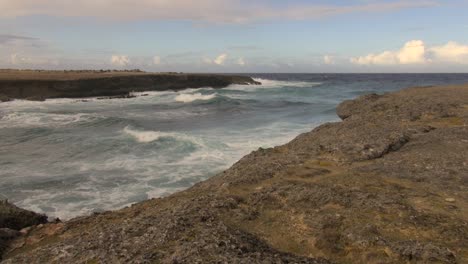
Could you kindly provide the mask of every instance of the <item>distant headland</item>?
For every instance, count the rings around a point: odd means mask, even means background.
[[[220,74],[199,74],[171,72],[163,72],[155,73],[145,72],[138,69],[130,70],[65,70],[61,71],[39,70],[26,70],[4,69],[0,71],[0,101],[4,102],[14,99],[23,99],[39,101],[51,98],[75,98],[98,97],[106,97],[110,98],[119,97],[123,98],[130,97],[132,92],[157,91],[165,91],[169,90],[176,91],[191,88],[200,88],[204,87],[223,88],[233,84],[253,85],[259,83],[247,76]]]

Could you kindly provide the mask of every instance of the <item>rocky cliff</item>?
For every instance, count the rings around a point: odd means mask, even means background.
[[[39,214],[19,208],[5,200],[0,200],[0,256],[6,250],[10,241],[11,240],[21,235],[20,230],[41,224],[47,223],[47,216]]]
[[[35,227],[25,232],[10,244],[3,263],[468,263],[468,85],[443,87],[413,88],[390,94],[364,96],[352,101],[345,101],[336,109],[343,122],[324,124],[310,132],[300,135],[288,144],[270,149],[259,149],[246,156],[224,172],[187,190],[166,198],[149,200],[121,210],[74,219],[64,223],[52,223]]]
[[[196,74],[158,73],[156,74],[136,72],[138,73],[128,72],[109,73],[89,72],[82,73],[76,72],[67,73],[59,72],[4,71],[0,71],[0,101],[7,101],[11,99],[19,99],[42,100],[49,98],[70,98],[93,97],[103,96],[110,97],[119,96],[123,97],[128,96],[130,92],[155,91],[162,91],[171,90],[176,91],[188,88],[199,88],[203,87],[222,88],[234,84],[259,84],[251,78],[247,76],[224,75],[210,74]]]

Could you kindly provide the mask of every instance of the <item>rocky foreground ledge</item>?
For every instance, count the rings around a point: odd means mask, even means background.
[[[50,98],[74,98],[97,97],[130,97],[132,92],[157,91],[177,91],[189,88],[200,88],[204,87],[223,88],[233,84],[260,84],[247,76],[211,74],[158,73],[149,73],[137,71],[64,71],[0,70],[0,103],[14,99],[43,100]]]
[[[324,124],[310,132],[299,136],[288,144],[270,149],[260,149],[246,156],[226,171],[189,189],[166,198],[149,200],[121,210],[74,219],[64,223],[51,223],[34,227],[21,233],[10,245],[4,255],[4,263],[468,263],[468,85],[443,87],[413,88],[385,95],[368,95],[341,104],[337,110],[342,122]]]

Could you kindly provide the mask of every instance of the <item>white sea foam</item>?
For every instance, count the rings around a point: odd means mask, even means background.
[[[165,136],[167,137],[170,134],[160,132],[158,131],[144,131],[134,130],[130,128],[128,126],[124,128],[123,132],[128,135],[132,136],[137,142],[143,143],[147,143],[155,141]]]
[[[230,85],[227,89],[231,90],[254,91],[261,89],[268,89],[289,88],[308,88],[320,85],[323,83],[317,82],[294,81],[287,81],[273,80],[258,78],[254,78],[254,80],[261,83],[261,85]]]
[[[145,131],[134,129],[128,126],[123,129],[123,133],[132,137],[139,143],[147,143],[151,142],[156,141],[162,138],[172,138],[176,140],[185,141],[190,142],[196,145],[205,146],[204,142],[201,139],[181,133],[171,132],[149,131]]]
[[[32,192],[28,194],[23,190],[23,194],[27,197],[15,203],[22,208],[28,209],[40,213],[44,213],[51,217],[58,217],[63,220],[67,220],[74,217],[88,215],[96,211],[106,211],[131,205],[133,202],[129,201],[129,197],[133,197],[139,193],[145,193],[147,189],[144,184],[139,182],[121,187],[106,190],[99,188],[99,182],[90,181],[83,184],[80,184],[72,190],[63,190],[58,189],[53,192],[41,190]],[[148,198],[145,194],[141,197],[144,199]],[[166,194],[172,190],[166,190]],[[75,200],[72,202],[69,200]],[[161,192],[164,193],[163,189]]]
[[[74,123],[82,122],[86,122],[94,120],[99,117],[87,114],[82,113],[72,114],[62,114],[44,113],[12,112],[0,117],[0,128],[25,127],[55,127],[68,125]]]
[[[180,94],[175,97],[175,101],[180,102],[187,103],[199,100],[208,100],[212,99],[216,97],[216,94],[213,94],[203,95],[200,93],[191,94],[185,93],[181,93],[183,94]]]
[[[322,84],[319,82],[297,81],[291,81],[273,80],[258,78],[253,79],[261,83],[260,87],[268,87],[272,88],[285,87],[306,87],[304,88],[316,86]]]

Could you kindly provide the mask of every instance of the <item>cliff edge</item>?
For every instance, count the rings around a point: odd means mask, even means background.
[[[468,85],[439,87],[412,88],[385,95],[369,95],[341,103],[337,110],[342,122],[324,124],[282,146],[254,151],[220,174],[187,190],[165,198],[149,200],[121,210],[77,218],[64,223],[52,223],[34,227],[11,242],[2,263],[468,263]]]

